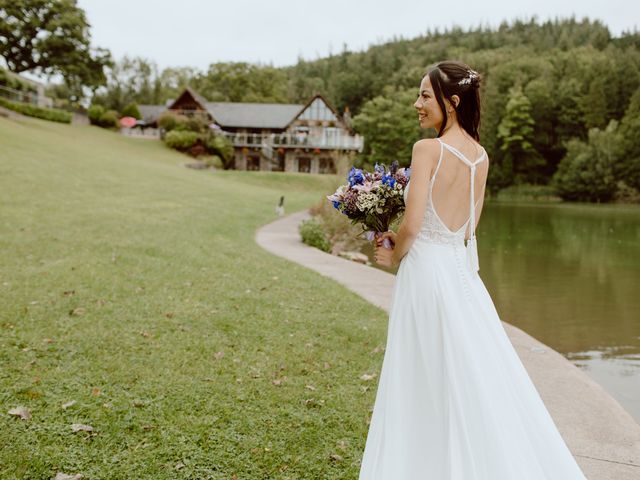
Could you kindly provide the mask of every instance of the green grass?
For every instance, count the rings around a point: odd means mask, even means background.
[[[127,138],[99,128],[63,125],[37,120],[15,121],[0,119],[0,479],[52,479],[58,471],[93,479],[232,479],[356,479],[383,354],[387,315],[331,280],[262,250],[253,240],[256,228],[275,219],[274,205],[283,193],[287,212],[308,207],[341,182],[336,177],[304,174],[224,171],[214,173],[190,170],[180,165],[186,158],[157,142]],[[8,414],[10,408],[25,406],[33,412],[30,421]],[[94,432],[72,432],[72,423],[92,425]],[[372,382],[359,379],[363,373],[377,374]],[[72,400],[77,402],[64,410],[61,405]]]

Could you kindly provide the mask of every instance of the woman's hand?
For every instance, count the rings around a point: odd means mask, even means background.
[[[376,237],[376,244],[374,256],[375,261],[380,265],[390,268],[395,267],[394,259],[393,255],[395,246],[395,242],[397,234],[392,231],[388,231]],[[384,238],[388,238],[391,243],[391,248],[385,248],[383,245]]]
[[[384,232],[380,235],[376,237],[376,246],[382,246],[383,240],[386,238],[388,238],[392,245],[392,249],[395,246],[397,234],[391,230],[387,230],[389,231]]]

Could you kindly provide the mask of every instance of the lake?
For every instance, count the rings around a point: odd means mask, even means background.
[[[493,299],[501,319],[520,328],[562,354],[589,375],[614,397],[640,424],[640,207],[633,205],[599,205],[564,203],[511,203],[486,201],[477,230],[480,265],[480,275]],[[364,253],[371,254],[371,248],[367,246]]]

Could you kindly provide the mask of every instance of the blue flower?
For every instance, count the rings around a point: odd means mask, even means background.
[[[374,171],[379,174],[384,175],[385,171],[385,168],[384,164],[380,164],[376,163],[374,167]]]
[[[381,180],[382,184],[385,185],[385,184],[392,188],[394,187],[396,181],[394,177],[390,175],[384,175]]]
[[[340,203],[339,201],[335,200],[333,202],[333,206],[335,209],[339,209]]]
[[[348,177],[349,185],[352,186],[356,184],[362,184],[364,181],[364,176],[362,170],[352,167],[350,171],[349,172]]]

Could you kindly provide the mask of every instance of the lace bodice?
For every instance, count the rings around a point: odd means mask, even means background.
[[[427,203],[423,221],[416,240],[442,245],[466,246],[469,253],[468,257],[470,269],[475,272],[479,270],[475,232],[475,211],[480,199],[474,203],[474,191],[476,166],[486,159],[486,151],[482,148],[482,154],[476,161],[471,161],[453,146],[443,142],[438,137],[441,147],[439,160],[429,183]],[[470,176],[469,219],[456,231],[451,231],[438,215],[433,203],[433,188],[443,157],[443,152],[445,147],[470,168]],[[410,185],[408,181],[403,194],[406,203]],[[465,244],[466,231],[469,225],[469,237]]]

